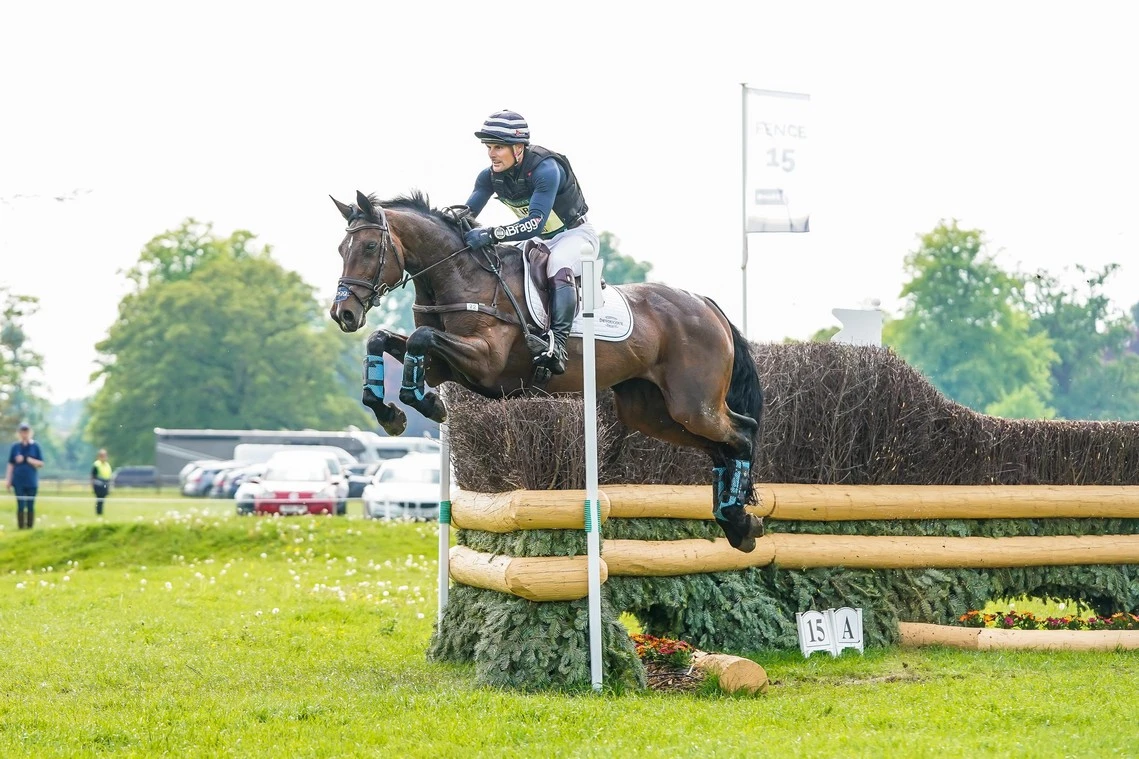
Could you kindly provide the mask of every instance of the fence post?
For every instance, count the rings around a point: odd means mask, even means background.
[[[583,383],[586,467],[586,494],[584,526],[587,533],[588,562],[587,567],[591,682],[594,690],[600,690],[603,682],[600,563],[600,513],[598,496],[597,445],[597,399],[594,312],[598,305],[597,300],[599,277],[603,262],[591,259],[592,250],[587,246],[582,249],[586,254],[582,261]]]

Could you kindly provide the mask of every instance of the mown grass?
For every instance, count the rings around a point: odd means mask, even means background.
[[[190,513],[208,504],[191,500],[176,518],[155,503],[142,522],[129,516],[0,536],[0,756],[322,756],[783,756],[1062,756],[1135,755],[1138,736],[1137,654],[1019,654],[886,650],[805,660],[796,652],[755,654],[775,681],[767,696],[755,698],[643,693],[590,695],[520,694],[478,688],[470,668],[431,664],[423,657],[435,613],[434,525],[372,523],[358,518],[238,519],[227,514]],[[9,499],[0,506],[0,519],[12,519]]]

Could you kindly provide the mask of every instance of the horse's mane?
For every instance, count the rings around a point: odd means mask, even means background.
[[[376,206],[381,206],[385,209],[415,212],[441,222],[454,231],[462,234],[462,230],[453,217],[441,210],[431,206],[428,195],[420,190],[413,190],[409,194],[397,196],[387,200],[379,200],[374,193],[369,195],[368,199]]]

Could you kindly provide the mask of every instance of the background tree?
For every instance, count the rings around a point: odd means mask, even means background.
[[[127,272],[127,276],[136,284],[136,291],[140,291],[157,282],[173,282],[189,277],[195,269],[219,256],[234,259],[246,258],[251,254],[255,236],[250,231],[238,230],[227,238],[218,238],[212,234],[212,224],[200,222],[189,217],[176,229],[167,231],[151,239],[144,247],[136,264]],[[264,246],[261,251],[267,254],[271,252],[270,246]]]
[[[0,429],[11,431],[19,421],[26,420],[37,425],[42,421],[42,413],[45,403],[41,396],[42,386],[38,376],[42,369],[42,356],[32,349],[28,342],[25,330],[26,322],[38,311],[38,301],[35,297],[13,294],[8,287],[0,287]]]
[[[179,230],[158,236],[144,249],[137,271],[137,290],[124,298],[107,338],[98,345],[103,383],[91,402],[87,438],[97,447],[107,447],[115,461],[124,464],[153,461],[155,427],[291,429],[309,427],[328,429],[369,422],[357,398],[345,396],[337,385],[335,371],[340,345],[327,339],[325,308],[315,300],[313,288],[272,260],[267,251],[253,249],[249,232],[238,232],[228,238],[181,234],[193,224],[189,221]],[[170,250],[168,241],[194,246],[192,250]]]
[[[1003,404],[1044,410],[1043,416],[1050,416],[1051,368],[1058,359],[1047,334],[1034,329],[1024,299],[1024,281],[1004,271],[986,251],[980,230],[961,230],[956,223],[943,222],[921,238],[919,247],[904,259],[908,279],[901,293],[904,299],[902,317],[885,324],[883,339],[950,398],[979,411],[999,410]]]
[[[1083,265],[1075,265],[1082,284],[1065,286],[1055,277],[1043,270],[1028,278],[1028,300],[1034,331],[1048,337],[1059,359],[1051,367],[1053,391],[1052,402],[1060,416],[1069,419],[1139,419],[1139,358],[1129,348],[1135,335],[1135,322],[1132,315],[1113,308],[1103,289],[1106,282],[1119,268],[1118,264],[1110,264],[1100,271],[1090,273]]]
[[[620,243],[619,238],[611,232],[604,231],[599,234],[600,247],[598,257],[604,260],[603,277],[607,283],[618,284],[645,282],[653,267],[651,263],[638,261],[630,256],[622,255],[617,249]]]

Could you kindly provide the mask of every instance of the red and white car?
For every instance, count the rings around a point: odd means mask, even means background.
[[[336,514],[338,504],[343,497],[341,491],[346,488],[339,478],[332,473],[328,462],[324,456],[304,453],[283,452],[274,455],[267,463],[265,472],[252,494],[254,514],[278,514],[282,516],[312,514]]]

